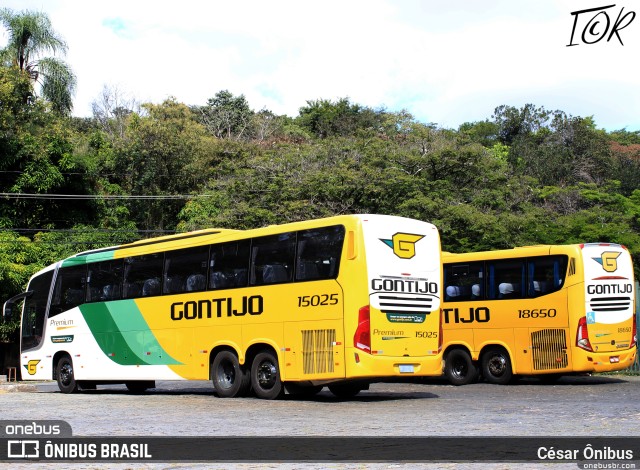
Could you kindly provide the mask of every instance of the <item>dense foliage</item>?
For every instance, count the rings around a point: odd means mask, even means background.
[[[162,103],[140,105],[107,88],[94,106],[93,118],[72,118],[44,97],[36,97],[29,72],[7,63],[0,68],[0,186],[0,297],[4,299],[23,290],[29,276],[40,268],[71,253],[164,233],[211,227],[245,228],[346,213],[394,214],[430,221],[440,228],[444,249],[451,251],[488,250],[531,244],[591,242],[615,242],[627,245],[640,267],[640,131],[598,129],[593,117],[576,117],[528,104],[521,108],[503,105],[484,121],[461,124],[457,130],[419,122],[406,111],[395,112],[358,105],[348,99],[307,101],[296,117],[280,116],[266,110],[253,111],[244,96],[220,90],[204,105],[188,106],[171,98]]]

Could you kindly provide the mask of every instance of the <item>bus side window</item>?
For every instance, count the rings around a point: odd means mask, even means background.
[[[174,294],[188,292],[200,291],[206,289],[206,279],[208,267],[209,255],[209,246],[199,246],[197,247],[168,251],[165,254],[162,282],[162,292],[165,294]],[[155,291],[155,287],[149,285],[149,287]],[[160,290],[160,284],[156,288]]]
[[[125,260],[123,291],[123,298],[135,298],[141,296],[159,295],[160,291],[160,281],[163,271],[163,253],[153,253],[151,254],[143,255],[127,258]]]
[[[49,316],[54,316],[84,303],[86,290],[87,268],[85,264],[80,266],[72,266],[59,269],[56,280]]]
[[[121,297],[121,291],[123,271],[123,260],[111,260],[88,264],[88,289],[87,302],[119,300]]]
[[[445,301],[475,300],[484,298],[483,286],[484,272],[484,266],[483,262],[474,262],[456,265],[456,264],[445,265],[444,269],[445,291]]]
[[[218,244],[211,246],[211,254],[209,262],[209,289],[218,289],[246,287],[248,278],[249,255],[251,243],[250,239],[241,241]]]
[[[195,292],[204,290],[206,286],[206,276],[199,274],[193,274],[187,278],[186,284],[186,288],[187,292]]]
[[[291,232],[270,236],[255,238],[252,243],[251,268],[250,285],[259,285],[290,282],[293,280],[293,269],[296,241],[296,234]]]
[[[529,280],[528,287],[528,297],[536,297],[556,291],[562,286],[567,263],[567,256],[546,256],[542,257],[531,258],[528,263],[528,276]]]
[[[497,260],[490,263],[490,270],[491,275],[490,284],[492,287],[492,298],[504,299],[523,298],[523,291],[522,287],[524,284],[523,280],[525,276],[525,264],[524,260],[515,259],[513,260]]]
[[[295,281],[306,281],[330,279],[334,279],[338,276],[339,262],[342,250],[345,234],[345,229],[342,225],[299,231],[297,238],[297,249],[296,270]]]

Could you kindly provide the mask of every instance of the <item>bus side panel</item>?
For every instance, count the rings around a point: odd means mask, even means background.
[[[176,380],[183,378],[172,371],[169,366],[178,362],[169,352],[175,343],[175,332],[167,329],[152,332],[143,314],[144,310],[134,300],[88,303],[70,312],[82,312],[77,317],[87,327],[83,329],[83,342],[76,345],[77,355],[73,356],[74,364],[74,373],[77,380],[151,380],[155,379]]]
[[[344,348],[345,343],[343,321],[344,297],[342,289],[336,281],[298,283],[293,303],[284,321],[284,366],[282,370],[283,380],[300,380],[309,381],[340,378],[345,377]],[[346,268],[346,263],[342,262],[343,272]]]
[[[517,366],[512,352],[514,345],[514,328],[484,328],[474,330],[474,342],[479,351],[482,351],[486,346],[496,345],[503,346],[510,354],[514,371]]]
[[[515,353],[512,359],[513,373],[520,374],[529,373],[534,366],[534,356],[532,348],[539,348],[533,343],[541,336],[548,336],[560,330],[565,331],[568,325],[568,316],[566,312],[567,294],[564,290],[534,298],[521,299],[445,302],[443,306],[443,330],[446,349],[450,344],[470,341],[467,332],[473,330],[472,357],[478,360],[480,351],[488,345],[503,345]],[[570,347],[569,336],[565,334],[566,340],[563,344],[562,350]],[[516,329],[517,333],[512,333],[510,329]],[[537,330],[545,333],[533,334]]]
[[[474,338],[474,330],[470,328],[459,328],[461,329],[443,331],[444,347],[443,349],[445,350],[452,346],[456,345],[461,346],[469,350],[470,353],[473,360],[477,360],[479,355],[479,350],[476,350]]]
[[[342,334],[342,320],[320,320],[319,321],[285,322],[284,329],[285,340],[284,367],[282,371],[282,380],[290,380],[317,381],[335,378],[344,378],[345,374],[344,353],[344,338]]]
[[[147,324],[147,333],[142,355],[145,360],[167,364],[171,370],[184,379],[209,380],[209,359],[210,351],[217,346],[225,345],[240,351],[240,357],[244,351],[240,348],[243,318],[250,296],[245,288],[223,293],[210,291],[167,296],[150,297],[136,300]],[[251,308],[257,309],[258,301],[251,303]]]
[[[242,345],[243,351],[256,344],[269,344],[276,350],[280,363],[282,380],[319,380],[344,377],[344,339],[342,319],[344,302],[342,290],[335,280],[299,282],[293,290],[289,284],[266,286],[259,289],[264,299],[264,310],[261,314],[248,317],[242,327]]]
[[[512,364],[512,369],[514,374],[528,374],[532,372],[532,363],[530,343],[530,330],[527,328],[514,328],[514,342]]]

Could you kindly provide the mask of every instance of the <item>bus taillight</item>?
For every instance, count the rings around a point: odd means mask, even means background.
[[[634,347],[637,343],[637,318],[635,314],[634,313],[633,318],[632,337],[630,347]]]
[[[593,351],[593,350],[588,337],[588,333],[587,322],[586,317],[581,317],[578,324],[577,337],[576,342],[576,346],[588,351]]]
[[[354,337],[354,347],[371,354],[370,320],[370,306],[366,305],[359,309],[359,314],[358,325]]]

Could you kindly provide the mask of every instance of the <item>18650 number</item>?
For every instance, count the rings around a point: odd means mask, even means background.
[[[519,310],[519,318],[551,318],[556,317],[557,313],[556,309],[543,309]]]
[[[298,296],[298,307],[307,307],[324,306],[335,305],[339,303],[338,293],[332,294],[324,294],[305,296]]]

